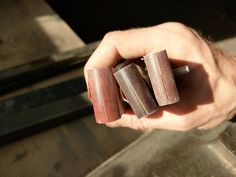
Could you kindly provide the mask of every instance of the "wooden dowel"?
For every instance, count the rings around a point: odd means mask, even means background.
[[[126,66],[114,73],[116,79],[125,97],[133,110],[138,118],[140,118],[149,115],[157,110],[157,105],[149,89],[142,76],[140,72],[140,68],[138,68],[136,64],[131,64],[127,66]]]
[[[88,70],[88,80],[89,92],[89,96],[93,104],[94,111],[96,120],[96,122],[100,124],[104,124],[119,119],[124,112],[124,102],[121,101],[121,98],[117,83],[116,82],[114,77],[112,68],[107,67],[105,68],[100,68],[92,69]]]
[[[154,93],[159,106],[162,106],[171,104],[175,103],[179,101],[179,95],[176,86],[174,78],[168,59],[167,54],[165,50],[162,50],[164,51],[152,53],[145,56],[144,57],[144,61],[146,65],[149,77],[150,78]]]
[[[89,91],[93,105],[97,123],[101,123],[101,124],[113,121],[119,119],[124,112],[124,106],[126,101],[129,104],[136,115],[139,118],[147,116],[158,110],[158,104],[161,106],[172,104],[179,101],[179,97],[174,78],[178,76],[189,72],[189,67],[185,66],[171,70],[166,51],[160,51],[162,52],[152,53],[144,56],[144,62],[140,60],[129,61],[127,60],[118,64],[115,69],[108,68],[110,67],[93,69],[88,71]]]

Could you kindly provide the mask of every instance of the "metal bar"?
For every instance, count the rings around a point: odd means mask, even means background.
[[[99,41],[87,45],[84,47],[76,49],[63,53],[56,54],[43,58],[30,62],[26,64],[20,65],[0,72],[0,94],[2,94],[16,89],[27,85],[59,74],[82,66],[87,60],[99,44]]]
[[[86,85],[83,77],[64,82],[45,88],[11,98],[0,102],[0,144],[3,144],[25,136],[38,131],[57,125],[57,124],[72,120],[81,117],[81,116],[92,112],[92,106],[90,102],[87,98]]]

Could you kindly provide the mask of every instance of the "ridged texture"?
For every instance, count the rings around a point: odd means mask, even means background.
[[[157,105],[150,91],[141,74],[136,64],[131,64],[129,65],[124,67],[118,71],[114,73],[116,79],[121,89],[133,110],[138,118],[140,118],[148,115],[156,111],[157,109]]]
[[[149,54],[145,56],[144,57],[144,61],[146,65],[148,72],[149,78],[150,78],[154,93],[159,106],[162,106],[171,104],[175,103],[179,101],[179,95],[176,86],[172,71],[168,60],[167,54],[165,50],[162,50],[164,51]]]
[[[118,86],[116,82],[114,77],[112,68],[102,68],[92,69],[88,70],[88,78],[89,92],[89,96],[92,102],[96,120],[97,123],[102,124],[103,124],[114,121],[120,118],[121,118],[121,116],[124,112],[124,104],[121,100],[120,93],[118,89]]]

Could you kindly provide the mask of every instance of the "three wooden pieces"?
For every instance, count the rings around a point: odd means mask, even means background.
[[[127,61],[117,65],[115,68],[108,67],[102,68],[95,68],[88,70],[88,78],[89,96],[92,102],[97,123],[103,124],[114,121],[120,118],[123,113],[124,113],[128,103],[138,118],[145,117],[157,111],[159,106],[163,106],[176,103],[180,100],[174,77],[175,76],[189,72],[188,66],[186,66],[172,70],[168,58],[167,53],[164,49],[163,51],[151,53],[143,57],[143,60]]]

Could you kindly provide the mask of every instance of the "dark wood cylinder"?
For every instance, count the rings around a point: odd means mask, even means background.
[[[167,54],[165,50],[162,51],[153,53],[144,56],[144,61],[146,65],[149,77],[150,78],[154,93],[159,106],[162,106],[171,104],[175,103],[179,101],[179,95],[176,86],[173,74],[168,59]]]
[[[116,79],[122,91],[128,102],[138,118],[140,118],[149,115],[157,110],[157,104],[151,93],[140,72],[136,64],[130,64],[121,69],[114,73]]]
[[[121,100],[120,93],[118,89],[118,86],[115,80],[113,73],[113,69],[108,67],[106,68],[100,68],[92,69],[88,70],[88,78],[89,96],[92,102],[96,120],[97,123],[102,124],[103,124],[114,121],[120,118],[121,118],[121,116],[124,112],[124,104]]]

